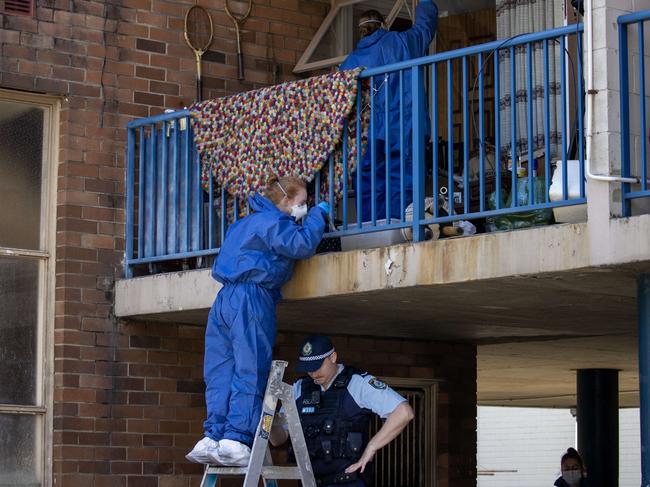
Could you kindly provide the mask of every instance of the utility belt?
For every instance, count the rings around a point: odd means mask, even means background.
[[[337,474],[328,475],[316,478],[316,483],[319,487],[323,487],[328,485],[337,484],[344,484],[354,482],[360,478],[357,472],[348,473],[342,472]]]
[[[348,459],[354,461],[358,460],[363,452],[364,445],[363,438],[363,434],[359,432],[348,432],[343,436],[325,436],[321,434],[314,436],[305,435],[309,456],[313,459],[318,459],[329,462],[335,459]],[[293,448],[289,446],[289,458],[293,459]]]
[[[339,458],[349,459],[355,461],[360,457],[363,451],[363,435],[359,432],[349,432],[343,437],[324,437],[323,435],[307,440],[310,457],[313,451],[314,458],[318,458],[327,462]]]

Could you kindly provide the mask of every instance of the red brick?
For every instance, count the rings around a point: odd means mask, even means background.
[[[164,98],[162,95],[152,94],[152,93],[136,91],[133,99],[135,103],[143,104],[148,105],[162,106],[164,103]]]
[[[171,95],[178,95],[179,91],[179,87],[177,84],[160,82],[161,81],[150,81],[150,91],[156,93],[166,94]],[[134,100],[136,101],[134,95]]]
[[[160,435],[144,434],[143,437],[143,446],[151,446],[149,447],[158,446],[172,446],[174,437],[171,435]]]
[[[127,476],[128,481],[127,486],[130,487],[158,487],[158,478],[154,476]]]
[[[81,246],[87,248],[96,248],[113,249],[115,246],[115,242],[113,237],[104,235],[81,235]]]
[[[156,405],[160,403],[160,397],[158,393],[148,392],[129,392],[129,398],[128,400],[129,404],[138,405]]]
[[[129,448],[127,452],[127,459],[130,461],[134,461],[151,462],[155,461],[158,455],[155,449],[147,447],[148,448]]]
[[[166,77],[166,71],[162,69],[153,68],[145,66],[136,66],[135,74],[137,77],[144,78],[152,80],[164,81]]]
[[[149,419],[129,419],[127,422],[127,429],[129,433],[159,433],[159,426],[158,421]],[[161,431],[164,433],[169,433],[169,431]]]
[[[128,474],[126,475],[141,474],[142,472],[142,462],[131,462],[115,461],[110,463],[111,474]]]
[[[111,475],[105,476],[95,475],[93,487],[126,487],[127,477],[125,476]]]
[[[124,176],[124,170],[120,168],[106,167],[99,167],[99,175],[100,179],[111,180],[121,180]],[[99,197],[97,201],[100,201]]]
[[[167,392],[176,392],[177,385],[177,381],[173,379],[162,379],[148,378],[146,381],[146,391]]]

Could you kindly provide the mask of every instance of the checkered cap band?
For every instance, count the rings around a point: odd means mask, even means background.
[[[326,353],[315,356],[301,356],[299,357],[299,361],[309,362],[314,361],[321,360],[331,355],[336,350],[333,348],[327,352]]]

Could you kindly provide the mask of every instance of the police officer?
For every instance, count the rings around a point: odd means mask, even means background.
[[[299,353],[297,372],[309,375],[294,382],[293,389],[315,477],[320,486],[345,484],[349,487],[364,487],[372,476],[372,461],[376,452],[395,438],[414,417],[413,410],[405,399],[377,378],[357,369],[337,363],[337,354],[329,338],[321,335],[312,335],[302,343]],[[276,420],[270,436],[271,443],[276,446],[285,443],[288,437],[286,426]],[[371,417],[376,414],[386,421],[373,437],[369,439],[369,425]]]

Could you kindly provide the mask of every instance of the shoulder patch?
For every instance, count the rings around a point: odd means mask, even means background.
[[[385,389],[388,387],[385,383],[378,379],[373,377],[368,382],[369,385],[375,388],[380,390]]]

